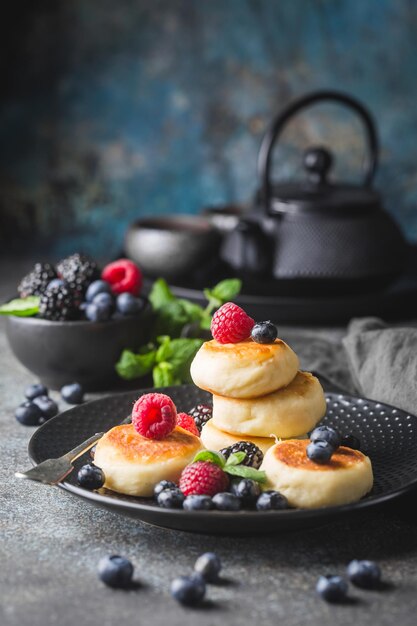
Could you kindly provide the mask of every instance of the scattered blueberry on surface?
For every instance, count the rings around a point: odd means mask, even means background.
[[[116,299],[116,307],[117,311],[123,315],[136,315],[143,309],[144,305],[144,301],[142,298],[138,298],[129,293],[125,292],[118,295]]]
[[[37,426],[44,422],[45,420],[39,407],[35,403],[30,401],[27,401],[23,403],[16,409],[15,414],[16,419],[22,424],[26,426]]]
[[[256,507],[258,511],[277,510],[283,510],[289,508],[288,502],[286,497],[280,493],[272,490],[268,490],[263,492],[258,498],[256,503]]]
[[[334,429],[328,426],[323,425],[318,427],[313,430],[310,436],[310,441],[314,443],[318,441],[325,441],[331,445],[336,450],[341,444],[341,437],[339,433]]]
[[[100,488],[104,485],[105,479],[104,473],[102,469],[90,464],[86,464],[79,469],[77,476],[77,480],[80,486],[86,489],[91,490],[95,490]]]
[[[111,288],[108,282],[101,280],[94,280],[88,287],[86,293],[85,298],[87,302],[92,302],[95,297],[99,294],[108,293],[110,296],[111,292]]]
[[[32,400],[37,397],[42,396],[47,396],[48,394],[48,390],[43,384],[39,383],[28,386],[25,391],[25,396],[28,400]]]
[[[126,558],[116,555],[103,557],[99,562],[98,567],[98,575],[101,581],[107,585],[114,588],[127,588],[131,585],[134,569],[132,563]]]
[[[347,567],[347,574],[350,581],[355,585],[362,588],[369,589],[377,587],[381,579],[381,569],[375,562],[367,560],[352,560]]]
[[[228,511],[237,511],[241,509],[241,501],[239,497],[232,493],[226,492],[221,492],[214,495],[212,499],[214,506],[217,510]]]
[[[207,552],[199,556],[194,566],[194,570],[204,578],[206,582],[215,582],[218,578],[222,567],[221,562],[219,558],[216,554],[211,552]]]
[[[157,497],[163,490],[168,489],[173,489],[177,488],[177,486],[174,482],[167,480],[162,480],[155,485],[154,490],[154,496]]]
[[[241,478],[243,479],[233,481],[231,487],[232,493],[241,498],[243,504],[247,506],[251,506],[255,503],[261,492],[260,485],[254,480],[245,478]]]
[[[252,340],[256,342],[261,344],[265,344],[274,343],[277,337],[277,329],[275,325],[270,321],[264,321],[255,324],[252,329],[251,334]]]
[[[346,599],[348,588],[347,582],[341,576],[320,576],[316,586],[316,590],[320,597],[328,602],[340,602]]]
[[[47,395],[42,395],[34,398],[33,403],[37,405],[41,411],[42,415],[45,419],[49,419],[53,417],[58,414],[59,409],[57,403]]]
[[[181,576],[173,580],[171,584],[171,596],[180,603],[187,606],[193,606],[201,602],[205,595],[206,589],[206,585],[203,577],[197,574],[198,575],[186,576]]]
[[[183,504],[184,500],[184,495],[179,488],[175,487],[176,488],[165,489],[159,493],[157,497],[157,501],[160,507],[165,508],[181,508]]]
[[[348,447],[352,449],[359,450],[361,449],[361,444],[360,440],[356,436],[349,434],[342,438],[341,443],[342,446],[344,446]]]
[[[330,461],[331,457],[335,450],[333,446],[327,441],[320,440],[311,443],[307,446],[306,451],[308,458],[312,461],[318,463],[327,463]]]
[[[206,495],[190,495],[185,498],[183,504],[183,508],[190,511],[195,510],[210,510],[214,508],[213,502],[211,497]]]
[[[82,403],[84,399],[84,393],[83,389],[79,383],[72,383],[66,385],[61,388],[61,395],[63,399],[69,404],[77,405]]]

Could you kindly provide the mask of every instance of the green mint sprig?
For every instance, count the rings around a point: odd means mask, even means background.
[[[0,306],[0,315],[10,315],[23,317],[27,317],[35,315],[39,312],[40,297],[36,296],[31,296],[24,298],[20,298],[12,300],[7,303]]]
[[[242,452],[233,453],[227,459],[219,452],[208,450],[202,450],[194,458],[193,462],[200,461],[206,461],[214,463],[223,469],[223,471],[230,475],[254,480],[260,483],[266,482],[266,473],[244,465],[242,465],[247,453]]]

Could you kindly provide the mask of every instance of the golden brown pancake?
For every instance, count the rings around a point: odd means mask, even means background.
[[[258,446],[264,454],[275,443],[275,439],[267,437],[237,436],[217,428],[212,418],[203,427],[201,434],[201,440],[206,449],[219,451],[222,449],[232,445],[241,441],[248,441]]]

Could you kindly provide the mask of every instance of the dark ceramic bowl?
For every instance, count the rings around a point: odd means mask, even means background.
[[[125,237],[125,249],[127,256],[140,266],[146,275],[153,277],[163,276],[170,279],[185,275],[200,265],[206,263],[208,258],[217,256],[221,239],[220,235],[215,227],[211,225],[209,221],[201,217],[189,215],[179,215],[162,217],[140,219],[130,226]]]
[[[17,359],[49,388],[58,389],[67,383],[78,382],[88,391],[105,390],[119,386],[121,381],[115,370],[115,364],[118,360],[123,349],[128,348],[134,350],[147,343],[152,329],[153,319],[152,307],[148,304],[138,317],[129,317],[103,322],[76,321],[54,322],[34,317],[21,317],[11,316],[6,319],[6,331],[10,346]]]

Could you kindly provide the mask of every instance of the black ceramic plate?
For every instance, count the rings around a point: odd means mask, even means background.
[[[90,492],[77,486],[75,471],[60,486],[64,489],[97,505],[154,525],[186,531],[214,534],[229,534],[238,535],[280,531],[322,524],[358,511],[381,504],[408,491],[417,485],[417,418],[402,411],[384,404],[340,394],[326,393],[328,410],[323,422],[336,428],[344,435],[352,434],[360,438],[363,450],[371,457],[374,469],[375,483],[372,492],[359,502],[350,505],[310,510],[290,510],[270,512],[243,511],[235,512],[208,511],[204,512],[189,512],[182,510],[161,509],[150,500],[120,495],[107,490]],[[34,433],[29,445],[29,454],[32,461],[38,463],[48,458],[60,456],[94,433],[106,430],[120,422],[131,410],[133,403],[145,390],[111,396],[79,406],[63,413],[47,422]],[[171,396],[180,411],[186,411],[199,402],[210,401],[210,395],[190,385],[160,389]],[[88,453],[76,462],[76,468],[90,459]]]

